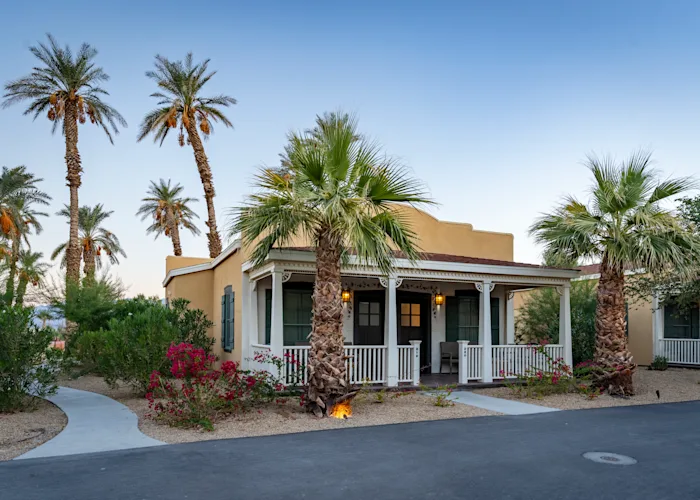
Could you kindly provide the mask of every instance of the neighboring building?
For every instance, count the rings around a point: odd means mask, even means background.
[[[547,347],[553,355],[571,361],[569,286],[577,271],[513,262],[513,235],[475,230],[468,224],[440,221],[426,213],[410,207],[401,207],[420,239],[421,259],[414,264],[397,254],[394,275],[386,277],[375,267],[362,265],[351,255],[341,271],[345,312],[343,325],[351,382],[369,381],[393,386],[400,382],[417,383],[420,372],[440,373],[442,353],[458,347],[459,381],[476,380],[490,381],[501,377],[501,369],[507,374],[521,373],[530,365],[544,362],[528,346],[514,346],[514,292],[539,287],[559,287],[563,311],[560,331],[561,345]],[[217,339],[216,353],[221,359],[242,362],[244,367],[261,368],[253,359],[256,354],[290,355],[305,361],[308,351],[308,335],[311,329],[311,297],[315,271],[315,254],[305,241],[295,241],[287,247],[274,249],[263,265],[254,268],[236,240],[217,259],[168,257],[166,261],[166,299],[187,298],[193,307],[202,309],[216,323],[210,334]],[[288,376],[295,368],[287,366]]]
[[[660,306],[657,297],[650,297],[649,300],[638,303],[628,304],[627,311],[627,323],[628,345],[636,363],[642,365],[649,365],[656,355],[666,357],[671,364],[694,365],[700,365],[700,325],[699,308],[697,304],[688,314],[680,314],[675,306]],[[600,278],[598,263],[580,267],[581,274],[576,280],[596,280]],[[631,275],[635,271],[627,271],[626,274]]]

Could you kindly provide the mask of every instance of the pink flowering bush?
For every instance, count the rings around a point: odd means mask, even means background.
[[[214,368],[217,358],[202,349],[186,343],[172,344],[167,353],[167,358],[170,362],[170,376],[165,376],[156,370],[152,372],[146,396],[149,403],[148,417],[175,426],[200,427],[206,430],[213,430],[213,422],[224,415],[239,413],[278,399],[278,393],[287,389],[279,378],[266,371],[253,371],[241,370],[236,362],[224,361],[218,369]]]
[[[589,381],[590,373],[596,369],[596,365],[589,361],[580,363],[575,367],[573,373],[562,357],[554,358],[545,350],[546,342],[541,342],[537,345],[533,345],[532,349],[540,358],[545,360],[544,366],[528,368],[524,375],[516,377],[517,382],[505,382],[507,386],[517,395],[524,398],[541,398],[547,395],[576,392],[584,395],[591,400],[601,394],[598,389],[592,387]],[[501,377],[510,376],[501,369]]]

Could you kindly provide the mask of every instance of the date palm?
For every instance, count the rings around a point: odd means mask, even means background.
[[[19,279],[15,301],[17,305],[23,305],[28,284],[30,283],[35,287],[40,286],[50,267],[47,263],[43,262],[43,253],[39,252],[33,252],[29,250],[22,250],[19,255],[18,268],[18,273]]]
[[[161,55],[156,56],[155,69],[145,74],[157,84],[159,91],[150,95],[158,100],[157,108],[151,111],[144,117],[138,137],[139,142],[150,134],[161,146],[171,129],[179,129],[178,140],[180,146],[191,145],[204,191],[208,217],[206,224],[209,230],[207,234],[210,257],[216,257],[221,253],[222,245],[217,226],[214,199],[215,193],[212,173],[199,132],[207,139],[214,130],[214,123],[220,122],[227,127],[233,126],[221,109],[236,104],[236,99],[223,95],[208,97],[202,95],[203,86],[217,73],[214,71],[208,72],[209,59],[196,65],[190,52],[183,61],[171,61]]]
[[[93,207],[87,206],[79,207],[79,240],[81,251],[81,257],[84,264],[84,272],[86,281],[95,281],[95,270],[102,268],[102,255],[105,254],[111,264],[119,264],[119,256],[127,257],[116,235],[102,226],[103,222],[111,216],[114,211],[105,211],[102,204],[98,204]],[[62,254],[61,267],[66,266],[66,250],[68,246],[67,242],[60,245],[53,251],[50,259],[54,260]],[[70,210],[67,206],[56,214],[70,218]]]
[[[595,360],[602,369],[596,376],[596,385],[614,395],[630,395],[634,393],[632,377],[635,365],[628,349],[625,331],[625,269],[645,269],[647,273],[655,274],[669,268],[690,269],[693,260],[700,258],[700,240],[685,228],[675,213],[663,206],[665,202],[693,187],[695,182],[687,178],[660,180],[658,174],[650,168],[651,154],[639,152],[620,164],[610,159],[588,158],[587,165],[594,177],[590,202],[586,204],[570,196],[550,214],[543,215],[531,226],[530,231],[537,241],[544,244],[549,256],[563,260],[591,260],[600,262],[600,278],[597,291]]]
[[[125,120],[115,109],[102,100],[108,94],[101,85],[110,78],[95,62],[97,50],[87,44],[83,44],[75,55],[68,46],[62,48],[52,36],[48,34],[48,43],[40,43],[29,50],[39,61],[30,74],[5,84],[3,108],[27,100],[28,104],[24,115],[33,115],[34,119],[45,114],[47,119],[53,123],[52,132],[60,128],[65,138],[65,158],[67,170],[67,180],[70,192],[70,222],[69,239],[66,251],[67,272],[66,280],[78,283],[81,254],[78,231],[78,213],[79,209],[78,192],[81,182],[82,167],[78,146],[78,123],[83,124],[88,120],[102,129],[113,144],[112,133],[118,133],[118,125],[126,126]]]
[[[155,233],[156,238],[162,234],[171,239],[175,256],[182,256],[179,230],[181,226],[195,235],[201,234],[193,220],[199,216],[187,205],[197,201],[197,199],[188,197],[182,197],[183,188],[179,183],[171,187],[171,180],[166,181],[161,178],[157,184],[152,180],[147,192],[148,196],[142,199],[142,204],[136,215],[141,217],[142,221],[149,217],[153,217],[153,222],[146,230],[147,234]]]
[[[257,264],[263,263],[273,246],[285,246],[296,236],[304,235],[314,243],[316,255],[316,277],[313,295],[313,316],[308,371],[307,408],[318,416],[329,413],[330,405],[346,391],[340,269],[342,257],[351,251],[362,261],[376,265],[386,274],[392,273],[394,255],[392,245],[412,261],[418,257],[417,238],[405,217],[395,208],[398,203],[420,204],[429,203],[422,185],[411,177],[400,164],[386,157],[377,145],[358,134],[356,120],[346,114],[332,113],[317,118],[315,128],[302,134],[291,134],[284,156],[285,164],[282,169],[262,169],[255,179],[260,192],[251,196],[243,206],[233,210],[231,233],[240,233],[243,242],[251,251],[251,258]]]

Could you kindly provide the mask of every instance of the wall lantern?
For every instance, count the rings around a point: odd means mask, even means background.
[[[436,306],[440,306],[444,304],[445,298],[445,296],[444,295],[440,293],[436,293],[434,297],[434,301]]]
[[[351,292],[348,290],[343,290],[341,294],[343,304],[344,303],[349,303],[351,300]]]

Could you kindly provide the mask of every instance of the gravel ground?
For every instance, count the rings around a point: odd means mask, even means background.
[[[653,371],[639,367],[634,373],[634,385],[637,392],[635,396],[627,398],[614,397],[603,395],[591,400],[577,394],[558,394],[547,396],[541,399],[527,398],[520,398],[508,388],[480,389],[473,391],[476,393],[501,398],[521,401],[559,409],[580,409],[676,402],[695,400],[700,400],[700,370],[691,369],[671,368],[665,371]],[[656,393],[657,389],[659,393],[658,398]]]
[[[328,418],[318,419],[304,412],[295,399],[288,400],[286,404],[276,404],[236,417],[230,417],[215,423],[215,430],[211,432],[170,427],[153,421],[144,417],[148,410],[147,401],[143,398],[134,396],[127,388],[109,389],[101,378],[92,376],[86,376],[73,380],[61,381],[61,385],[69,387],[101,393],[113,398],[126,405],[139,416],[139,428],[143,433],[153,438],[169,443],[174,443],[291,433],[330,429],[391,424],[418,421],[497,415],[497,413],[470,406],[459,404],[449,407],[435,407],[430,397],[416,394],[403,395],[397,398],[387,397],[385,402],[376,404],[374,395],[360,395],[352,402],[353,417],[347,420]]]
[[[67,425],[67,417],[60,409],[48,401],[40,399],[36,410],[13,413],[0,413],[0,461],[9,460],[29,451],[57,435]]]

